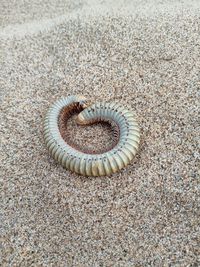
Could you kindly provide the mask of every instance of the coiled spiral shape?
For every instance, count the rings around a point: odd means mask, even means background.
[[[73,95],[68,97],[59,99],[50,108],[46,115],[44,122],[44,139],[50,153],[54,158],[57,161],[65,168],[80,175],[89,176],[100,176],[109,175],[116,172],[125,167],[132,161],[138,150],[140,139],[140,130],[134,114],[115,102],[111,103],[101,102],[103,103],[96,103],[89,106],[85,97],[77,95]],[[81,125],[86,125],[101,121],[105,121],[115,126],[115,132],[117,139],[116,144],[110,149],[102,153],[85,153],[63,139],[62,124],[65,123],[74,111],[80,112],[77,118],[77,123]]]

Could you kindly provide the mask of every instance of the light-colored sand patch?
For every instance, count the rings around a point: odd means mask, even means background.
[[[124,16],[128,17],[143,16],[155,16],[164,14],[166,15],[167,13],[181,15],[185,11],[187,11],[188,15],[191,10],[194,15],[194,13],[199,14],[200,11],[199,6],[199,2],[195,0],[189,2],[187,1],[175,1],[169,4],[164,1],[137,1],[139,0],[131,1],[127,1],[121,0],[116,2],[112,0],[106,2],[97,0],[90,0],[86,1],[81,1],[74,4],[74,8],[69,9],[67,13],[63,14],[64,13],[58,12],[52,13],[51,18],[42,18],[42,16],[46,14],[40,11],[39,19],[34,17],[30,22],[11,24],[0,28],[0,38],[23,38],[24,36],[37,34],[41,32],[46,32],[59,25],[60,24],[76,19],[80,17],[82,21],[108,14],[115,16]],[[37,3],[38,6],[42,5],[42,3]],[[69,0],[67,3],[69,7],[70,5]],[[59,8],[59,11],[64,9]]]

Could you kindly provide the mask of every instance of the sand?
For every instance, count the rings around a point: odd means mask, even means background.
[[[72,1],[50,0],[13,1],[1,0],[0,55],[1,62],[0,73],[0,135],[1,139],[0,154],[1,167],[0,172],[0,212],[1,216],[0,231],[0,266],[73,266],[77,267],[98,266],[181,266],[200,267],[199,238],[200,234],[199,223],[199,129],[200,47],[200,1],[165,1],[151,0],[97,1],[82,0]],[[137,113],[142,135],[140,150],[132,164],[120,172],[109,177],[96,178],[79,176],[64,169],[49,156],[42,135],[42,123],[47,110],[58,97],[82,93],[92,101],[118,101],[123,105]],[[72,119],[69,126],[72,140],[80,144],[102,148],[110,144],[112,138],[109,128],[101,125],[78,127]]]

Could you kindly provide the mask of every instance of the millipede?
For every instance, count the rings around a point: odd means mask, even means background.
[[[140,130],[134,113],[126,109],[118,103],[114,102],[109,103],[105,102],[100,102],[92,104],[89,104],[86,98],[80,95],[73,95],[57,100],[49,109],[44,120],[44,139],[49,152],[57,162],[58,162],[65,168],[80,175],[89,176],[105,176],[117,172],[128,165],[133,159],[138,151],[140,140]],[[99,122],[105,122],[110,124],[113,128],[115,141],[113,145],[105,151],[96,152],[95,150],[89,151],[85,151],[64,139],[65,126],[68,120],[74,113],[78,113],[76,120],[77,124],[82,125],[88,125]]]

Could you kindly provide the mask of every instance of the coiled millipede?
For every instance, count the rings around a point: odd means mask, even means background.
[[[133,113],[129,111],[117,103],[107,103],[105,102],[88,105],[85,97],[77,95],[73,95],[68,97],[57,100],[50,108],[44,120],[44,136],[45,142],[50,153],[64,168],[85,176],[100,176],[109,175],[118,171],[126,166],[131,162],[138,150],[140,139],[140,132],[138,124]],[[115,144],[108,150],[101,153],[95,153],[95,151],[90,152],[90,153],[82,151],[80,149],[64,140],[63,135],[63,126],[74,112],[80,112],[77,117],[76,122],[81,125],[87,125],[98,122],[103,121],[110,123],[114,128],[115,137],[117,137]]]

